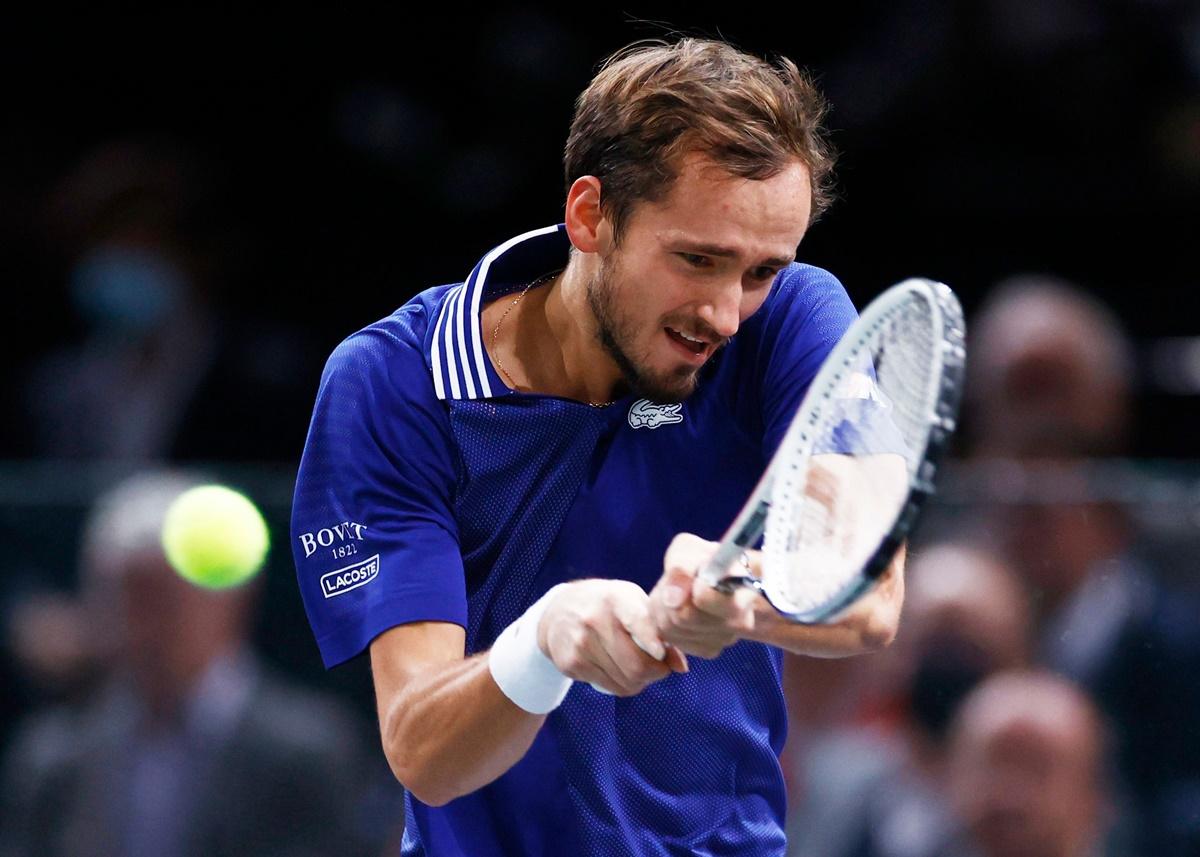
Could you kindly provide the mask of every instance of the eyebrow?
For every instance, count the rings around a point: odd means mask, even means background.
[[[719,245],[695,242],[682,238],[667,241],[684,252],[727,258],[736,258],[740,255],[736,250]],[[795,255],[788,257],[772,257],[764,260],[759,264],[767,266],[785,267],[795,260]]]

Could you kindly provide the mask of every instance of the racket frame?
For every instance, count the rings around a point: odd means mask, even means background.
[[[952,290],[943,283],[923,278],[910,278],[889,288],[871,302],[834,347],[811,382],[775,455],[749,498],[722,539],[715,554],[699,572],[700,579],[724,593],[739,587],[749,587],[761,593],[783,617],[798,624],[825,623],[839,614],[875,584],[915,528],[926,501],[935,492],[934,481],[938,466],[955,431],[965,368],[965,328],[961,307]],[[794,612],[772,601],[761,579],[752,576],[728,574],[743,552],[755,548],[764,533],[771,508],[770,497],[784,451],[799,443],[798,455],[810,455],[816,438],[808,433],[817,420],[815,405],[820,398],[830,398],[847,371],[853,371],[857,352],[914,292],[931,306],[931,327],[940,342],[933,355],[938,364],[930,374],[925,400],[933,403],[921,462],[910,475],[908,494],[890,527],[858,575],[822,606]]]

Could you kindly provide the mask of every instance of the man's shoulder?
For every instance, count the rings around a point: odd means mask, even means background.
[[[764,304],[744,325],[745,339],[752,341],[757,346],[773,342],[780,337],[825,340],[832,331],[834,342],[856,316],[855,308],[840,280],[826,269],[812,265],[794,262],[781,271],[777,277]]]
[[[336,377],[351,377],[370,384],[380,392],[388,390],[411,397],[427,393],[433,395],[429,358],[430,341],[437,316],[449,294],[459,284],[448,284],[425,289],[390,314],[363,327],[343,339],[333,350],[327,360],[322,377],[323,385]]]
[[[757,312],[742,324],[719,364],[714,364],[714,375],[725,382],[712,385],[714,390],[725,390],[737,404],[753,434],[760,433],[764,417],[769,426],[784,426],[823,361],[853,322],[857,313],[840,281],[829,271],[813,265],[793,263],[780,272],[773,283],[769,295]],[[767,446],[773,450],[777,438],[771,433]]]
[[[848,296],[840,280],[828,270],[814,265],[793,262],[780,272],[763,307],[768,311],[784,309],[791,310],[811,309],[832,300],[849,302]]]
[[[390,314],[363,327],[348,336],[335,350],[369,350],[374,342],[389,342],[399,349],[422,351],[427,347],[434,323],[443,305],[454,289],[461,285],[456,283],[432,287],[415,295]]]

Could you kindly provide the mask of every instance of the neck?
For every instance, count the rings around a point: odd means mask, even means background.
[[[510,299],[502,298],[485,308],[485,329],[499,327],[493,359],[499,356],[505,371],[519,390],[560,396],[594,404],[607,403],[616,397],[621,380],[620,371],[598,340],[596,321],[587,300],[587,283],[592,275],[589,257],[573,253],[567,268],[545,287],[531,289],[501,322],[504,311],[512,305]]]
[[[618,396],[622,380],[620,370],[600,342],[597,322],[587,298],[587,284],[594,275],[595,257],[574,253],[567,268],[551,290],[546,302],[546,317],[548,330],[562,356],[566,384],[573,390],[572,397],[592,402],[609,402]]]

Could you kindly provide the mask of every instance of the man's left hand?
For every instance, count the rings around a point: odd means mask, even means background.
[[[717,657],[725,648],[752,632],[755,626],[755,605],[758,595],[752,590],[740,587],[731,593],[720,592],[698,578],[698,572],[717,550],[717,543],[704,540],[694,535],[683,533],[674,538],[664,556],[664,573],[650,594],[651,612],[663,640],[690,654],[709,659]]]

